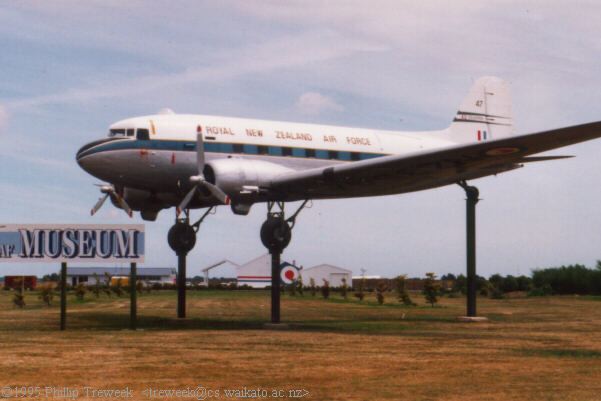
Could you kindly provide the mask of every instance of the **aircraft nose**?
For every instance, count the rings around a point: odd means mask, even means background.
[[[98,165],[99,160],[97,160],[96,153],[100,152],[102,149],[100,146],[112,140],[111,138],[104,138],[106,139],[97,140],[86,144],[80,148],[77,152],[75,157],[77,162],[81,168],[92,175],[97,176],[99,166]]]

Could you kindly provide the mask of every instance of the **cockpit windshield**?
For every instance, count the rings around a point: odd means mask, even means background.
[[[108,135],[110,137],[132,137],[136,136],[137,139],[148,140],[149,138],[149,134],[148,129],[142,129],[138,128],[137,130],[134,128],[111,128]]]
[[[110,129],[108,137],[122,136],[125,136],[126,132],[126,130],[124,129]]]

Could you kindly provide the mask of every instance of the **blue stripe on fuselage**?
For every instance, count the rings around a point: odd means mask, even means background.
[[[261,145],[223,143],[217,142],[204,142],[205,151],[215,153],[240,154],[246,154],[270,156],[280,156],[300,158],[313,158],[327,160],[334,160],[355,161],[384,156],[388,154],[326,150],[310,148],[299,148],[263,145],[263,147],[267,149],[266,153],[261,153],[257,150]],[[179,151],[185,151],[196,152],[196,141],[159,140],[155,139],[149,140],[123,139],[99,144],[85,149],[77,154],[78,159],[94,154],[110,151],[143,149],[148,150]],[[291,154],[284,155],[282,149],[286,149],[303,150],[300,153],[296,151]],[[307,150],[316,154],[316,156],[307,156]],[[328,152],[334,152],[336,157],[330,157]],[[356,158],[349,157],[352,152]],[[233,147],[238,144],[239,150]]]

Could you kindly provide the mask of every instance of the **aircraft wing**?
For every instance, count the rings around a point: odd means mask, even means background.
[[[400,155],[385,156],[356,162],[339,164],[284,174],[273,179],[267,190],[289,200],[346,196],[362,196],[381,195],[408,192],[447,185],[462,180],[474,179],[507,171],[522,167],[523,163],[564,158],[570,156],[550,156],[528,157],[531,155],[601,137],[601,121],[592,123],[500,139],[427,150]]]

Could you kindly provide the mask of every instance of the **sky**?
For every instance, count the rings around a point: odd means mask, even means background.
[[[73,156],[84,143],[106,136],[110,123],[129,117],[151,114],[167,107],[179,112],[399,130],[427,130],[447,127],[474,79],[484,75],[498,75],[511,84],[516,132],[522,134],[601,120],[601,3],[594,1],[358,1],[85,1],[0,2],[0,223],[138,223],[140,216],[131,219],[108,203],[92,218],[88,212],[99,197],[95,179],[79,168]],[[477,212],[478,274],[529,274],[534,268],[581,263],[592,267],[601,256],[601,139],[557,150],[548,154],[575,155],[573,159],[531,164],[520,170],[474,181],[482,193]],[[427,272],[459,274],[465,271],[465,194],[457,185],[416,193],[364,199],[316,201],[300,215],[283,258],[307,267],[326,262],[353,270],[354,274],[423,276]],[[266,252],[257,234],[266,214],[266,205],[256,204],[248,217],[236,216],[223,206],[201,226],[196,246],[188,258],[188,275],[200,274],[200,269],[224,258],[242,263]],[[174,218],[174,210],[163,210],[156,222],[147,222],[146,266],[175,266],[176,260],[165,239]],[[57,265],[0,265],[0,274],[43,274],[59,270]],[[229,275],[234,272],[216,270],[214,275]]]

